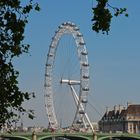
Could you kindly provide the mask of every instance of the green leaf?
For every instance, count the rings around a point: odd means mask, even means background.
[[[28,116],[30,119],[34,119],[34,116],[33,115],[29,113]]]
[[[40,11],[40,8],[38,4],[36,4],[35,9],[36,11]]]
[[[127,12],[125,15],[127,18],[129,16]]]

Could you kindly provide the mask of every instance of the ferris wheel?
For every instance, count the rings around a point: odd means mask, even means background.
[[[86,104],[88,103],[89,83],[89,69],[88,54],[83,37],[83,36],[80,32],[78,27],[73,23],[69,22],[65,22],[60,25],[53,38],[49,47],[45,69],[45,104],[47,115],[50,127],[54,129],[57,129],[61,127],[59,122],[58,124],[57,113],[54,103],[56,102],[54,99],[54,94],[57,94],[57,98],[61,92],[55,85],[61,85],[61,88],[65,88],[67,87],[71,93],[72,98],[75,105],[73,120],[71,126],[76,127],[82,127],[86,128],[88,124],[92,130],[93,132],[93,128],[89,118],[86,112]],[[66,35],[71,36],[72,40],[73,38],[74,46],[70,44],[70,50],[67,51],[70,52],[74,49],[74,52],[72,52],[72,56],[69,57],[69,55],[65,52],[60,49],[62,45],[60,43],[65,36]],[[59,54],[59,49],[62,54],[60,55],[65,57],[64,58],[59,60],[57,58]],[[78,67],[78,71],[71,75],[72,71],[77,67]],[[62,61],[67,59],[68,58],[68,62],[67,60],[63,66],[62,65]],[[66,49],[69,47],[66,45],[64,45],[64,48]],[[71,65],[71,62],[76,63],[78,64]],[[61,75],[57,79],[56,73],[58,73],[57,75]],[[78,58],[73,59],[73,55],[74,55]],[[64,90],[66,96],[67,92],[68,91]],[[67,69],[69,72],[64,73]],[[61,98],[65,99],[61,94]],[[60,70],[60,68],[62,69],[64,70]],[[66,102],[63,106],[65,106]],[[61,106],[61,110],[63,109]],[[61,114],[62,115],[66,113]],[[69,60],[72,59],[74,60]],[[65,65],[67,64],[68,66]]]

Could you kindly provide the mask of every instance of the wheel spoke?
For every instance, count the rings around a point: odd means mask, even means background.
[[[86,128],[86,120],[89,124],[90,122],[86,112],[87,97],[89,90],[89,70],[88,55],[83,37],[83,36],[80,32],[78,27],[74,24],[70,22],[66,22],[59,26],[59,29],[56,31],[51,43],[47,57],[46,67],[45,74],[45,104],[49,123],[51,128],[56,129],[60,128],[59,122],[58,124],[57,113],[55,112],[54,97],[54,96],[58,97],[60,93],[58,92],[63,92],[57,87],[61,84],[62,88],[65,87],[69,88],[68,91],[62,91],[65,92],[76,92],[73,95],[76,103],[75,110],[75,115],[73,122],[74,126],[78,126],[79,127],[84,125]],[[70,43],[67,45],[68,41],[64,44],[62,45],[61,43],[66,34],[66,36],[71,36],[71,38],[70,42],[74,42],[74,44],[70,44]],[[60,60],[56,60],[59,56],[63,56],[64,58]],[[64,52],[62,48],[70,48],[69,50]],[[57,84],[54,84],[56,80]]]

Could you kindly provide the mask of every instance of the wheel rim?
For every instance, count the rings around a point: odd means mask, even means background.
[[[77,107],[75,115],[73,122],[73,124],[77,124],[79,120],[80,121],[84,122],[83,121],[85,114],[86,111],[87,97],[89,90],[89,71],[88,54],[86,49],[84,40],[82,35],[80,32],[78,27],[74,24],[70,22],[66,22],[61,25],[60,25],[58,30],[56,31],[51,43],[47,57],[47,59],[45,71],[45,103],[48,119],[49,123],[51,128],[56,129],[57,129],[60,127],[57,119],[56,114],[54,107],[54,103],[53,94],[54,90],[53,88],[53,84],[54,78],[53,80],[54,67],[57,51],[57,47],[61,38],[63,38],[64,35],[67,34],[71,35],[74,39],[76,45],[77,53],[77,57],[79,60],[79,67],[80,79],[77,80],[80,81],[79,87],[78,100]],[[61,82],[66,83],[70,85],[70,80],[65,81],[61,79],[60,78]],[[82,105],[82,109],[81,107]]]

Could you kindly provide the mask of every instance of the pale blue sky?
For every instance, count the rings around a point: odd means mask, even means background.
[[[84,41],[85,39],[87,49],[89,53],[90,73],[90,82],[91,88],[90,93],[92,97],[92,103],[97,110],[102,114],[105,110],[106,106],[112,107],[116,104],[121,104],[126,106],[127,101],[140,104],[140,25],[140,7],[139,9],[140,1],[138,0],[110,0],[113,5],[120,7],[127,7],[129,15],[128,19],[123,16],[118,17],[113,19],[111,27],[111,30],[108,35],[97,34],[91,30],[92,22],[91,23],[92,13],[91,9],[92,5],[92,0],[45,0],[37,0],[41,8],[41,12],[32,12],[29,19],[29,23],[26,28],[25,37],[26,35],[25,42],[31,44],[30,55],[25,54],[15,61],[15,66],[20,72],[19,80],[20,86],[23,91],[35,92],[37,97],[25,106],[30,107],[35,110],[36,118],[34,121],[28,121],[24,119],[25,125],[47,126],[47,119],[45,110],[44,105],[44,79],[45,65],[47,56],[48,48],[51,42],[51,39],[60,24],[66,21],[72,21],[77,25],[84,36]],[[100,116],[95,112],[92,114],[91,118],[96,121],[100,119]],[[96,2],[93,0],[93,5]]]

